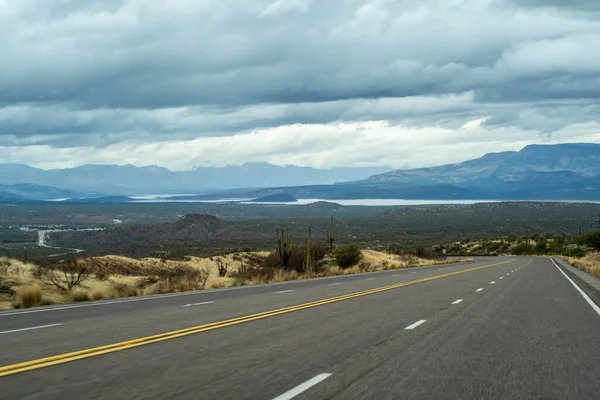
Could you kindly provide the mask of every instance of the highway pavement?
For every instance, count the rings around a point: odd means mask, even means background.
[[[0,313],[0,399],[430,399],[600,399],[600,308],[549,258],[517,257],[488,257],[472,263],[401,270],[190,293],[12,311]]]

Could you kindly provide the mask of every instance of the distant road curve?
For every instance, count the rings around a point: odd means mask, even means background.
[[[67,248],[52,246],[47,245],[45,241],[46,239],[46,235],[51,232],[62,232],[66,230],[39,230],[38,233],[38,240],[37,245],[41,247],[57,249],[64,249],[69,251],[62,253],[48,255],[51,257],[54,257],[69,254],[75,254],[80,253],[86,251],[83,249]]]

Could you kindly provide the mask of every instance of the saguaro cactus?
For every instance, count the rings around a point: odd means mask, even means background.
[[[291,237],[289,234],[289,230],[283,231],[285,230],[281,229],[281,236],[278,230],[277,232],[277,250],[280,258],[284,267],[286,268],[289,266],[289,262],[292,252],[292,246]]]
[[[327,237],[329,245],[330,255],[333,254],[333,250],[335,238],[334,223],[334,219],[335,218],[331,217],[330,225],[330,229],[327,233]]]
[[[218,262],[218,272],[220,277],[225,277],[227,273],[228,269],[228,264],[224,263],[220,260]]]
[[[312,255],[311,238],[312,228],[313,227],[309,226],[308,231],[308,237],[306,249],[305,272],[312,273]]]

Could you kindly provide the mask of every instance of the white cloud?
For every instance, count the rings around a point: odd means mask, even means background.
[[[487,151],[514,149],[532,142],[597,140],[595,128],[600,119],[600,21],[593,1],[523,0],[344,0],[334,1],[286,0],[178,0],[92,0],[80,1],[46,0],[41,8],[38,0],[0,1],[0,144],[4,161],[24,162],[42,166],[77,165],[83,162],[157,164],[180,169],[198,165],[265,161],[321,166],[367,164],[426,165],[463,159]]]
[[[10,163],[25,163],[46,169],[72,167],[88,163],[104,163],[146,165],[159,164],[175,170],[184,170],[199,166],[218,166],[257,161],[265,161],[280,165],[307,165],[324,168],[339,166],[405,166],[418,167],[452,163],[478,157],[486,153],[520,149],[528,144],[539,143],[589,142],[600,143],[600,123],[575,124],[564,128],[550,137],[540,136],[538,132],[502,127],[488,127],[478,124],[472,124],[466,129],[455,130],[439,127],[414,128],[390,125],[383,120],[357,123],[315,124],[310,125],[298,124],[258,130],[239,135],[218,137],[204,137],[186,141],[156,142],[141,144],[114,144],[103,148],[77,147],[55,149],[48,146],[33,145],[25,147],[0,147],[0,157]]]

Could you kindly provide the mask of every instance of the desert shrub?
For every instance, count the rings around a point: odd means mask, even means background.
[[[578,258],[583,257],[587,254],[585,250],[583,248],[579,247],[574,247],[576,248],[568,249],[566,252],[569,256]]]
[[[361,262],[358,267],[360,272],[369,272],[370,270],[370,264],[363,262]]]
[[[288,263],[288,269],[293,270],[300,273],[304,272],[306,260],[306,252],[308,246],[304,245],[293,248]],[[313,265],[324,258],[328,253],[328,249],[324,244],[318,243],[311,243],[311,254],[313,261]]]
[[[23,308],[29,308],[41,304],[42,300],[42,292],[40,286],[36,284],[30,286],[24,287],[17,291],[17,297],[18,305]]]
[[[87,291],[79,288],[74,290],[71,293],[71,298],[73,302],[81,302],[90,301],[90,297]]]
[[[600,231],[595,231],[597,232],[592,232],[582,236],[577,239],[577,243],[581,245],[585,245],[595,249],[596,250],[600,251]]]
[[[272,252],[274,253],[270,253],[260,264],[260,267],[264,269],[272,269],[283,268],[283,265],[281,260],[279,256],[276,252]]]
[[[168,293],[176,291],[200,290],[204,289],[210,274],[206,268],[199,269],[183,265],[174,265],[164,262],[159,262],[154,265],[150,271],[150,276],[154,277],[157,281],[157,286],[156,291],[159,293]]]
[[[106,293],[103,289],[98,287],[95,287],[91,289],[89,295],[92,300],[100,300],[104,299],[108,297]]]
[[[80,285],[84,281],[88,279],[90,270],[89,265],[82,263],[78,263],[77,260],[69,260],[57,263],[49,267],[38,266],[35,272],[35,276],[41,281],[46,284],[54,286],[62,291],[69,292],[75,287]]]
[[[232,278],[230,285],[233,286],[243,286],[248,284],[248,279],[243,276],[236,276]]]
[[[334,251],[334,259],[341,269],[346,269],[359,262],[361,258],[361,253],[358,245],[354,244],[347,244],[349,245],[338,246]]]
[[[112,282],[111,286],[114,297],[133,297],[138,295],[138,291],[136,287],[134,286],[123,283],[116,282]]]
[[[529,254],[533,253],[533,246],[529,245],[525,243],[523,243],[514,247],[511,252],[516,255]]]
[[[14,295],[14,290],[8,285],[4,283],[3,284],[0,278],[0,294]]]
[[[210,283],[209,287],[212,289],[215,289],[227,287],[227,282],[224,280],[217,280],[219,281],[214,281]]]

